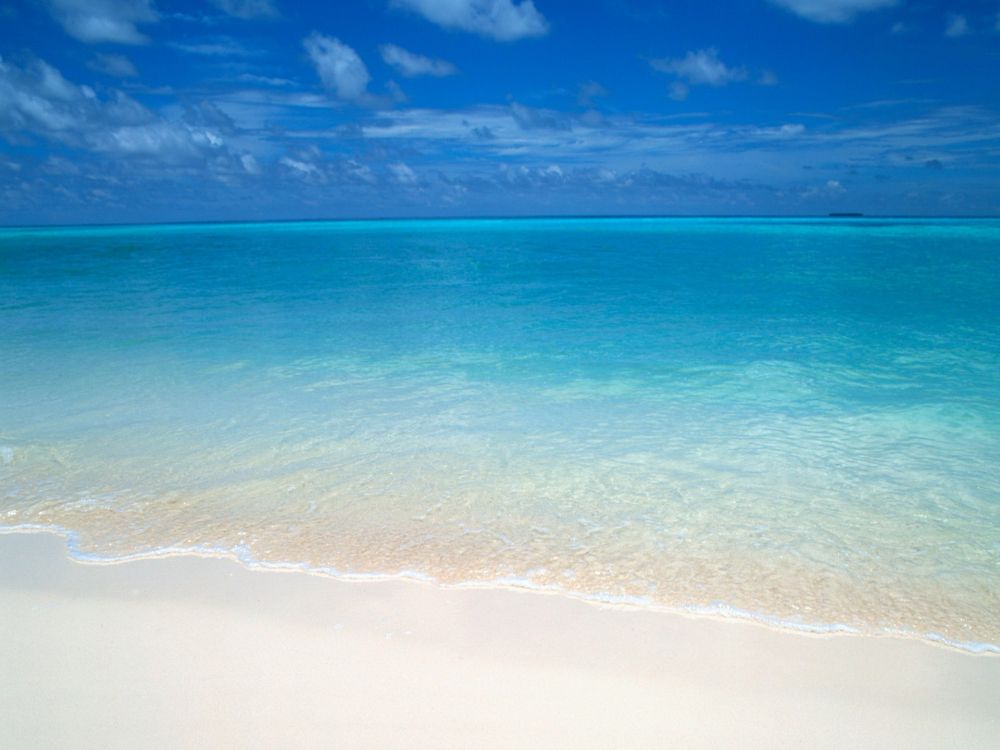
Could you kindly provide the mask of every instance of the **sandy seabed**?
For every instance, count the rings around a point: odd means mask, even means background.
[[[247,570],[231,560],[182,557],[88,566],[69,560],[63,539],[49,534],[0,534],[0,747],[7,748],[699,748],[995,748],[1000,729],[1000,656],[974,655],[912,639],[842,635],[819,636],[780,631],[751,623],[601,606],[553,595],[494,589],[452,589],[410,581],[347,582],[303,574]]]

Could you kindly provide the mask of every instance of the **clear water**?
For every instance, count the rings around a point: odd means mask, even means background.
[[[56,526],[76,532],[81,551],[109,558],[189,547],[237,551],[243,558],[361,574],[419,573],[447,582],[512,582],[672,608],[741,612],[791,624],[933,635],[961,643],[1000,644],[1000,221],[876,220],[615,219],[595,220],[410,221],[0,230],[0,524]]]

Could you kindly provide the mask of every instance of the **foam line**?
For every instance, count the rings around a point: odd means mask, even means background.
[[[576,592],[552,585],[540,585],[527,578],[506,577],[488,581],[468,581],[450,585],[419,571],[401,571],[394,573],[368,573],[346,572],[327,566],[311,566],[305,563],[262,561],[252,556],[246,544],[228,548],[197,545],[186,547],[170,546],[137,553],[116,556],[102,555],[85,550],[80,543],[80,534],[59,525],[21,524],[16,525],[0,525],[0,534],[33,533],[52,533],[64,539],[69,558],[80,563],[108,565],[186,555],[233,560],[251,570],[295,572],[317,575],[348,582],[366,582],[404,580],[436,585],[446,588],[509,589],[557,595],[592,603],[699,617],[731,619],[798,633],[817,635],[859,635],[900,637],[919,640],[975,654],[1000,654],[1000,645],[993,643],[957,641],[935,633],[922,633],[896,628],[868,632],[844,623],[813,623],[776,617],[718,602],[708,606],[662,606],[645,597]]]

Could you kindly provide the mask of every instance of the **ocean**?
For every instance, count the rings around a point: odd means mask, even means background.
[[[623,218],[317,222],[0,229],[0,527],[9,530],[57,529],[81,559],[114,560],[185,552],[234,555],[249,565],[299,568],[344,577],[414,576],[454,585],[520,586],[633,606],[754,619],[793,629],[913,635],[981,651],[1000,648],[1000,220]]]

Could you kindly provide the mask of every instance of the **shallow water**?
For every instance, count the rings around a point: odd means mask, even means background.
[[[109,558],[177,548],[234,549],[246,559],[300,564],[347,573],[418,573],[449,582],[506,581],[667,607],[743,612],[786,623],[935,634],[955,642],[1000,644],[1000,220],[555,219],[549,220],[404,221],[0,230],[0,524],[51,525],[76,531],[84,551]]]

